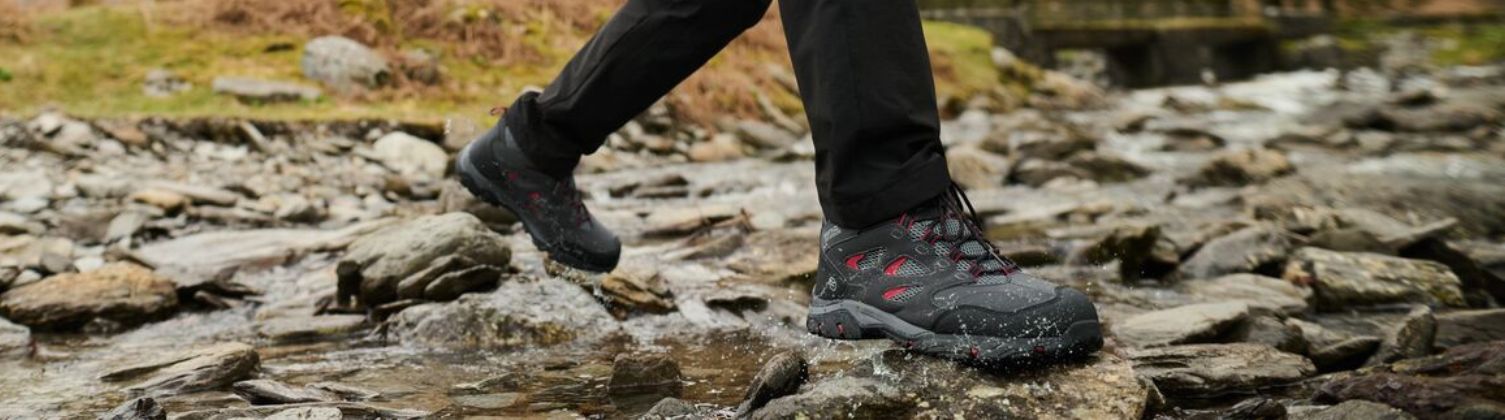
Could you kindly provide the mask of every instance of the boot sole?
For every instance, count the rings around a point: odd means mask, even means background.
[[[615,261],[609,263],[592,261],[562,252],[558,252],[558,248],[548,243],[539,240],[527,218],[519,206],[515,206],[502,199],[503,195],[501,188],[490,181],[475,167],[470,158],[471,151],[475,143],[464,147],[456,159],[456,170],[460,183],[470,192],[485,203],[503,208],[515,215],[531,238],[535,247],[547,254],[549,258],[561,264],[580,270],[598,273],[610,272],[616,265]]]
[[[812,302],[807,322],[807,330],[813,334],[832,339],[851,340],[887,338],[912,351],[947,359],[997,367],[1028,366],[1066,361],[1083,358],[1099,351],[1104,346],[1100,323],[1096,321],[1080,321],[1070,325],[1060,337],[1013,338],[938,334],[906,322],[893,315],[863,303],[850,300],[828,301],[817,299]]]

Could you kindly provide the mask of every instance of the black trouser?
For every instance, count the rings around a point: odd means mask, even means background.
[[[860,228],[882,222],[943,193],[950,184],[942,146],[930,63],[915,0],[780,0],[781,11],[798,80],[815,141],[818,190],[826,218],[841,227]],[[573,170],[580,157],[599,148],[607,136],[646,109],[765,15],[770,0],[630,0],[566,66],[556,80],[540,95],[524,95],[509,110],[505,123],[519,132],[523,150],[546,170],[562,176]]]

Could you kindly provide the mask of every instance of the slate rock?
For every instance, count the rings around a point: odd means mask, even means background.
[[[1490,407],[1497,407],[1505,403],[1501,390],[1505,390],[1505,341],[1459,346],[1438,355],[1399,361],[1392,364],[1341,374],[1334,375],[1319,387],[1313,398],[1317,402],[1330,403],[1360,399],[1384,403],[1424,419],[1454,419],[1470,413],[1488,412]]]
[[[1436,315],[1437,327],[1435,346],[1444,349],[1475,343],[1505,340],[1505,309],[1492,309],[1488,310],[1475,310],[1444,313]]]
[[[1313,286],[1319,310],[1337,310],[1354,306],[1420,302],[1431,305],[1460,307],[1466,304],[1460,289],[1461,281],[1445,266],[1435,262],[1405,259],[1369,253],[1343,253],[1314,248],[1302,248],[1292,256],[1285,269],[1284,278],[1295,283]]]
[[[1307,311],[1312,294],[1311,289],[1293,284],[1284,280],[1253,274],[1234,274],[1210,280],[1193,280],[1180,283],[1179,288],[1182,292],[1197,299],[1208,302],[1241,301],[1248,305],[1252,312],[1269,314],[1290,315],[1299,314]]]
[[[1389,363],[1404,359],[1422,357],[1431,354],[1437,331],[1438,324],[1431,308],[1423,305],[1418,305],[1397,325],[1392,328],[1381,343],[1379,348],[1369,361],[1368,365],[1376,365]]]
[[[1273,316],[1257,316],[1244,323],[1232,333],[1232,340],[1239,342],[1268,345],[1279,350],[1295,354],[1301,354],[1307,350],[1308,344],[1299,328],[1288,324]]]
[[[392,316],[388,330],[392,337],[402,344],[430,348],[468,349],[485,348],[497,349],[543,347],[567,343],[588,344],[619,331],[615,320],[581,287],[556,279],[550,278],[537,280],[515,279],[496,291],[483,294],[467,294],[453,302],[425,304],[408,308]]]
[[[1241,186],[1262,183],[1272,179],[1294,173],[1296,169],[1282,151],[1265,149],[1248,149],[1223,152],[1215,156],[1188,182],[1195,186]]]
[[[1178,395],[1217,395],[1234,391],[1251,391],[1298,381],[1316,373],[1316,367],[1306,358],[1277,350],[1269,346],[1244,343],[1228,344],[1196,344],[1130,351],[1128,357],[1134,364],[1135,372],[1149,377],[1162,392]]]
[[[771,400],[793,394],[798,391],[808,378],[809,374],[808,362],[798,352],[783,352],[774,356],[768,361],[754,378],[744,397],[744,401],[738,408],[739,413],[749,413],[765,406]]]
[[[30,330],[24,326],[19,325],[12,323],[4,318],[0,318],[0,359],[23,356],[29,353],[32,342]]]
[[[134,365],[116,369],[101,376],[106,383],[140,379],[126,388],[128,394],[138,396],[163,397],[222,389],[248,377],[259,367],[259,356],[252,346],[239,343],[224,343],[187,351]]]
[[[460,258],[477,266],[508,267],[511,253],[503,238],[489,229],[472,215],[464,213],[451,213],[444,215],[423,217],[385,228],[354,241],[338,265],[340,301],[345,302],[349,297],[358,295],[360,304],[370,307],[399,300],[399,284],[410,276],[422,274],[427,268],[448,264],[446,257]]]
[[[1415,420],[1415,417],[1405,412],[1381,403],[1356,399],[1348,401],[1310,413],[1289,416],[1291,420]]]
[[[682,419],[699,418],[705,414],[700,409],[689,403],[673,397],[663,399],[653,405],[648,412],[639,417],[638,420],[661,420]]]
[[[267,379],[258,379],[238,382],[232,385],[233,392],[255,405],[266,405],[339,401],[339,397],[334,394],[321,390],[303,387],[295,387],[285,383]]]
[[[1195,304],[1141,314],[1125,320],[1114,327],[1114,333],[1120,340],[1134,347],[1154,347],[1178,344],[1209,342],[1216,339],[1232,330],[1249,316],[1249,306],[1241,302],[1229,302],[1227,303]]]
[[[138,398],[127,401],[109,412],[99,416],[99,420],[167,420],[167,411],[153,398]]]
[[[1208,279],[1231,274],[1255,272],[1269,266],[1285,261],[1292,250],[1304,240],[1275,226],[1261,225],[1246,228],[1207,242],[1181,266],[1179,270],[1183,277],[1193,279]]]

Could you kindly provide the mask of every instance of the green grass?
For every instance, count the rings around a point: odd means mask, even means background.
[[[22,43],[0,40],[0,108],[1,113],[31,114],[52,107],[83,117],[130,118],[149,116],[180,117],[227,116],[279,120],[378,118],[433,122],[454,114],[484,121],[490,107],[507,104],[524,86],[544,86],[574,52],[559,45],[558,22],[529,22],[524,41],[544,56],[531,64],[501,65],[482,58],[460,58],[447,43],[424,40],[408,40],[401,47],[419,47],[440,53],[448,81],[439,86],[388,90],[355,97],[331,95],[313,102],[249,105],[211,92],[212,81],[219,76],[239,76],[312,84],[301,75],[299,60],[304,37],[273,34],[248,35],[193,28],[145,19],[136,8],[90,6],[36,16],[28,39]],[[939,82],[941,93],[964,97],[993,90],[1000,78],[990,59],[991,36],[980,29],[953,24],[925,22],[932,48],[949,67]],[[166,98],[148,97],[141,87],[147,73],[156,68],[171,69],[192,84],[191,90]]]
[[[1422,27],[1405,27],[1389,25],[1383,22],[1372,20],[1349,20],[1341,23],[1338,30],[1340,44],[1344,49],[1356,50],[1374,47],[1378,39],[1406,31],[1413,31],[1419,35],[1444,42],[1444,46],[1433,53],[1433,58],[1439,66],[1479,65],[1505,61],[1505,24],[1452,24]]]

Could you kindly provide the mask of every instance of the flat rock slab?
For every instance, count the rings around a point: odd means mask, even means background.
[[[1198,344],[1132,351],[1127,355],[1133,362],[1135,372],[1151,379],[1161,391],[1170,394],[1193,396],[1209,396],[1238,391],[1253,391],[1268,387],[1287,384],[1316,374],[1316,367],[1304,357],[1280,351],[1265,345],[1236,343],[1232,344]]]
[[[277,266],[298,256],[314,252],[341,250],[361,236],[391,224],[393,220],[379,220],[359,224],[337,230],[271,229],[204,233],[151,244],[139,249],[132,255],[174,281],[179,288],[194,288],[227,278],[236,271],[244,268]]]
[[[1339,310],[1353,306],[1405,303],[1421,303],[1436,306],[1466,307],[1461,288],[1461,280],[1446,266],[1435,262],[1405,259],[1370,253],[1344,253],[1315,248],[1302,248],[1292,256],[1285,269],[1284,278],[1294,283],[1311,285],[1314,289],[1319,310]]]
[[[1236,274],[1205,281],[1186,281],[1179,286],[1185,294],[1207,302],[1241,301],[1247,304],[1252,312],[1271,314],[1292,315],[1307,311],[1313,290],[1280,279],[1251,274]]]
[[[133,264],[117,263],[90,272],[57,275],[38,282],[11,290],[0,296],[0,312],[13,321],[39,329],[54,330],[76,329],[93,320],[100,319],[127,325],[134,325],[163,318],[172,314],[177,309],[178,301],[173,283],[150,270]]]
[[[1250,273],[1263,266],[1285,260],[1291,251],[1301,243],[1302,239],[1280,228],[1272,226],[1253,226],[1209,241],[1199,250],[1180,266],[1180,272],[1183,277],[1190,279],[1210,279],[1230,274]]]
[[[1151,347],[1198,342],[1214,339],[1230,330],[1249,316],[1250,310],[1248,305],[1240,301],[1233,302],[1190,305],[1142,314],[1125,320],[1113,329],[1119,339],[1135,347]]]
[[[366,326],[366,315],[324,315],[322,316],[275,318],[258,323],[256,330],[260,336],[279,342],[297,342],[341,339],[364,330]]]
[[[258,405],[303,403],[339,401],[339,397],[331,392],[307,387],[297,387],[277,381],[264,379],[237,382],[232,386],[233,392],[250,402]]]
[[[130,394],[136,396],[164,397],[224,388],[251,375],[259,365],[259,356],[250,345],[239,343],[223,343],[204,348],[187,351],[168,357],[119,369],[102,375],[101,379],[107,382],[114,382],[141,379],[125,389]]]
[[[1462,311],[1437,315],[1438,328],[1435,342],[1435,346],[1446,349],[1466,344],[1505,340],[1505,309]]]

